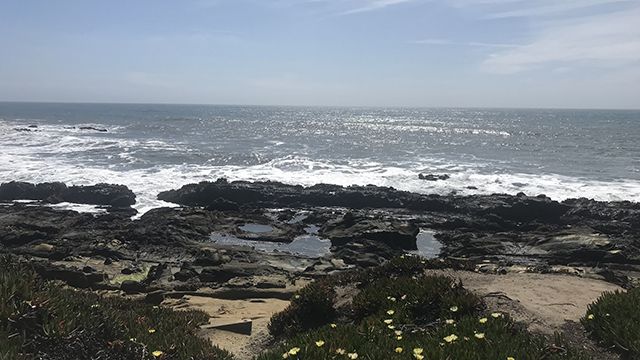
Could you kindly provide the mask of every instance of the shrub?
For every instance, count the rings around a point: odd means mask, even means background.
[[[449,318],[456,319],[468,314],[476,314],[481,308],[482,302],[478,297],[464,289],[461,284],[457,283],[451,278],[443,276],[422,276],[415,277],[381,278],[365,288],[353,298],[352,306],[355,319],[359,321],[369,316],[376,318],[385,317],[388,310],[393,309],[396,318],[405,323],[422,325],[432,323],[442,316]],[[456,311],[450,311],[454,306]]]
[[[613,346],[619,351],[631,358],[640,358],[640,288],[635,288],[626,292],[609,292],[604,294],[592,304],[588,306],[587,314],[581,321],[592,337],[606,346]]]
[[[170,309],[150,306],[141,302],[113,297],[102,297],[93,293],[62,287],[54,283],[49,283],[39,280],[31,269],[4,256],[0,262],[0,359],[76,359],[80,358],[109,359],[231,359],[230,355],[195,334],[197,326],[208,321],[208,317],[205,313],[194,311],[175,312]]]
[[[268,326],[270,332],[274,337],[289,336],[301,331],[316,328],[330,322],[335,316],[335,312],[334,305],[336,297],[336,293],[331,284],[322,281],[318,281],[310,284],[301,289],[293,298],[290,305],[283,311],[273,316]]]
[[[346,279],[357,280],[363,289],[354,296],[352,303],[352,323],[340,324],[329,324],[310,330],[287,333],[290,337],[277,344],[273,349],[258,356],[256,360],[297,359],[319,360],[334,359],[357,359],[384,360],[388,359],[491,360],[505,360],[512,358],[519,360],[582,360],[587,358],[566,346],[562,338],[558,336],[551,344],[547,338],[533,335],[502,313],[480,314],[484,306],[481,300],[453,279],[443,276],[427,276],[422,274],[421,261],[415,258],[395,260],[375,270],[363,270],[322,280],[323,284],[345,284]],[[326,308],[313,316],[330,319],[334,311]],[[286,318],[282,313],[273,318],[282,324],[287,324]]]
[[[356,353],[358,359],[384,360],[398,358],[410,359],[469,360],[494,360],[513,358],[519,360],[537,360],[541,359],[556,360],[586,360],[587,358],[566,347],[561,337],[557,337],[553,344],[549,344],[546,338],[531,335],[506,316],[500,314],[496,318],[487,313],[486,322],[480,322],[485,317],[466,316],[453,324],[446,324],[431,330],[398,330],[402,325],[389,330],[389,325],[382,321],[377,324],[367,324],[326,326],[294,337],[281,344],[271,351],[261,354],[256,360],[297,359],[322,360],[327,359],[345,359],[354,358]]]

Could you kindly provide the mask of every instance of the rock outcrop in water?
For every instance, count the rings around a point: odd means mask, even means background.
[[[323,184],[307,187],[288,185],[276,182],[259,182],[255,183],[240,181],[230,183],[223,179],[213,182],[204,182],[186,185],[180,189],[163,192],[158,195],[158,199],[182,205],[209,207],[221,202],[230,202],[239,204],[245,207],[262,208],[289,207],[341,207],[355,209],[402,209],[418,211],[466,214],[488,218],[494,217],[500,221],[510,221],[523,222],[537,220],[556,222],[570,209],[569,205],[556,202],[543,195],[532,197],[521,194],[517,196],[503,195],[451,196],[426,195],[396,190],[392,188],[373,186],[355,186],[345,187]]]
[[[117,207],[128,207],[136,203],[136,195],[124,185],[115,185],[102,183],[90,186],[75,186],[67,187],[67,185],[59,182],[34,184],[26,182],[11,182],[0,184],[0,201],[27,200],[37,200],[52,203],[68,202],[82,204],[101,205]]]

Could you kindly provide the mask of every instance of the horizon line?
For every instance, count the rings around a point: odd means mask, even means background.
[[[230,103],[226,104],[222,103],[184,103],[162,102],[124,102],[102,101],[45,101],[23,100],[0,100],[0,104],[6,103],[23,104],[55,104],[78,105],[136,105],[197,106],[215,106],[258,107],[281,107],[302,108],[306,107],[325,108],[359,108],[382,109],[396,108],[415,109],[493,109],[516,110],[575,110],[630,111],[640,111],[640,107],[636,108],[628,108],[624,107],[616,108],[595,107],[591,108],[587,107],[553,107],[539,106],[541,107],[525,106],[520,107],[516,106],[462,106],[458,105],[454,106],[440,105],[433,106],[421,105],[316,105],[269,104],[252,104]]]

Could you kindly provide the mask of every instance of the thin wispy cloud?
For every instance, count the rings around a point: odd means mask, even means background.
[[[370,0],[361,6],[343,12],[339,15],[347,15],[367,12],[381,9],[392,6],[407,3],[415,1],[413,0]]]
[[[424,39],[411,41],[409,43],[415,44],[430,45],[434,45],[463,46],[477,47],[496,48],[514,48],[522,46],[515,44],[497,43],[479,42],[475,41],[465,42],[456,42],[444,39]]]
[[[530,4],[535,2],[527,2],[525,8],[495,13],[488,16],[490,18],[500,19],[501,18],[526,17],[541,16],[548,16],[580,10],[602,5],[618,3],[629,3],[629,0],[592,0],[570,1],[565,0],[563,1],[559,1],[548,4],[542,2],[536,6],[530,6]]]
[[[570,63],[595,66],[606,68],[617,68],[640,63],[640,28],[637,24],[640,17],[640,5],[633,9],[606,14],[588,16],[568,21],[559,21],[547,26],[536,36],[532,42],[524,46],[492,54],[483,64],[483,68],[491,72],[504,73],[515,73],[547,65],[560,65]]]

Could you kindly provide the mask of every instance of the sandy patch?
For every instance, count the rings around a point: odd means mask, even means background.
[[[190,309],[201,310],[211,315],[210,324],[222,324],[231,323],[248,319],[252,320],[252,335],[245,335],[214,329],[201,329],[201,334],[212,341],[216,345],[231,352],[240,360],[251,359],[262,350],[270,338],[267,326],[272,315],[283,310],[289,305],[289,301],[271,298],[257,299],[229,300],[206,297],[188,296],[181,300],[166,300],[165,305],[172,305],[179,309]]]
[[[508,312],[514,319],[528,323],[530,330],[549,334],[560,330],[567,321],[577,322],[585,313],[588,305],[597,299],[605,291],[624,290],[616,285],[598,280],[568,275],[556,274],[510,273],[503,275],[482,274],[472,272],[444,270],[446,271],[434,271],[430,273],[443,273],[460,279],[465,287],[483,296],[490,309]]]

